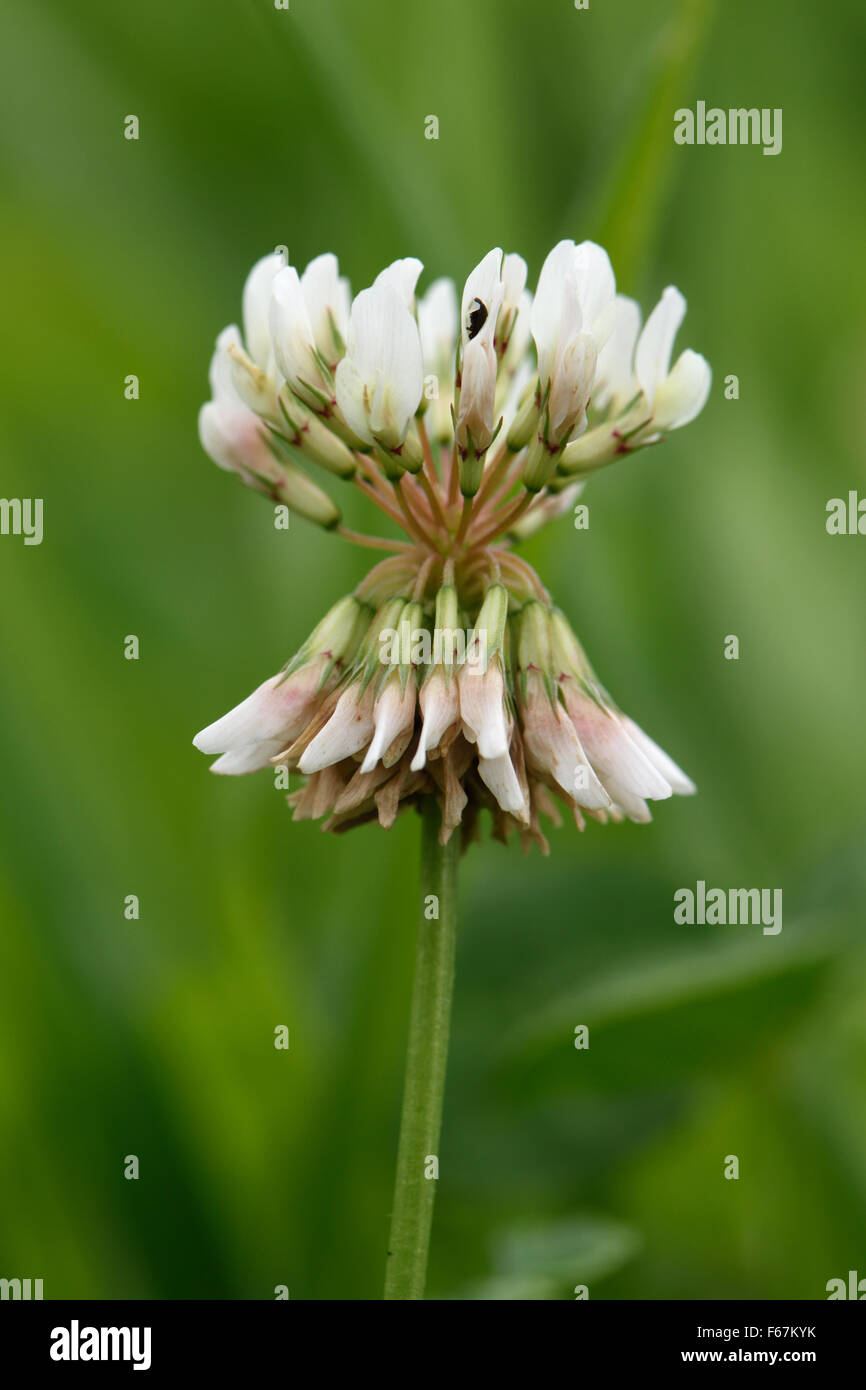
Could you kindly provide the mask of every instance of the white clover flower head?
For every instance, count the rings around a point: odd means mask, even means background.
[[[691,421],[706,403],[712,374],[704,358],[688,349],[670,364],[686,301],[669,286],[642,328],[637,302],[618,294],[608,255],[592,242],[561,241],[547,256],[533,296],[522,257],[496,248],[480,258],[459,295],[452,280],[439,277],[419,296],[420,260],[396,260],[354,298],[333,254],[315,257],[302,273],[273,254],[255,264],[243,291],[242,322],[221,332],[211,363],[211,399],[199,413],[200,440],[215,462],[273,500],[359,545],[386,552],[352,594],[338,601],[284,668],[194,739],[219,774],[241,774],[279,765],[307,780],[288,797],[296,819],[324,819],[334,832],[375,820],[387,828],[401,811],[433,797],[440,807],[443,844],[458,829],[466,844],[477,834],[480,812],[491,812],[495,836],[547,847],[540,817],[559,822],[558,801],[578,823],[650,819],[649,803],[694,792],[694,785],[666,753],[618,709],[597,679],[572,629],[515,545],[569,510],[589,473]],[[386,536],[348,530],[325,482],[329,477],[359,490],[381,516]]]

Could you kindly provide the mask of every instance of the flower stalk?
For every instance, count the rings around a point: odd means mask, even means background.
[[[444,1095],[455,962],[458,840],[453,836],[445,846],[440,844],[440,814],[434,802],[429,798],[422,811],[422,835],[419,919],[399,1143],[384,1292],[384,1300],[421,1300],[424,1295],[434,1203],[438,1177],[438,1153]]]

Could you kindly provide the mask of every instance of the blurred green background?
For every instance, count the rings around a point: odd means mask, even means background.
[[[700,796],[658,806],[653,826],[553,831],[550,860],[486,842],[464,860],[455,1019],[429,1291],[433,1297],[566,1297],[583,1281],[594,1298],[824,1298],[827,1279],[866,1268],[866,961],[864,949],[864,539],[826,535],[826,500],[864,490],[863,17],[858,4],[592,2],[582,13],[567,0],[320,1],[116,2],[7,0],[0,72],[3,195],[2,494],[45,498],[45,543],[0,537],[2,844],[0,851],[0,1276],[43,1277],[46,1297],[259,1298],[375,1298],[381,1295],[414,944],[418,822],[331,838],[292,820],[268,776],[215,780],[189,739],[285,661],[328,605],[363,575],[365,556],[299,522],[276,533],[268,505],[208,463],[196,436],[214,335],[238,316],[242,280],[255,258],[284,242],[296,264],[333,249],[358,289],[399,254],[460,279],[492,244],[524,252],[532,278],[559,237],[604,236],[623,288],[650,306],[669,280],[690,300],[680,344],[705,352],[716,372],[711,402],[697,423],[591,483],[589,532],[563,521],[528,548],[614,695],[697,779]],[[784,149],[674,147],[673,109],[707,104],[784,108]],[[675,926],[672,893],[696,883],[784,889],[784,930]],[[274,1051],[275,1025],[290,1026],[290,1052]],[[140,375],[141,400],[124,400],[126,374]],[[725,635],[739,635],[740,661],[723,659]],[[139,635],[140,660],[123,660],[125,635]],[[128,113],[140,116],[141,140],[123,140]],[[572,1047],[577,1024],[590,1025],[589,1052]],[[125,1155],[140,1157],[140,1180],[123,1179]],[[426,115],[439,115],[440,141],[424,140]],[[724,400],[726,374],[739,375],[740,400]],[[123,918],[129,893],[140,895],[141,920]],[[729,1154],[740,1159],[739,1181],[722,1177]]]

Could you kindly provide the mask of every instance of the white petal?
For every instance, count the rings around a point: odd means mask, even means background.
[[[508,752],[496,758],[478,757],[478,769],[481,779],[493,794],[502,810],[514,815],[526,823],[528,822],[528,807],[516,773]]]
[[[663,749],[662,749],[632,720],[623,715],[623,721],[631,737],[647,758],[668,782],[676,793],[682,795],[690,795],[696,792],[696,786]]]
[[[434,372],[453,364],[459,327],[457,297],[453,281],[443,277],[433,282],[418,305],[418,322],[425,367]]]
[[[504,256],[501,273],[504,289],[505,302],[511,306],[516,306],[524,294],[527,277],[527,264],[523,257],[515,253],[510,253]]]
[[[631,821],[638,823],[648,823],[652,821],[652,814],[645,801],[633,795],[613,781],[608,783],[608,788],[614,801],[614,806],[626,814]]]
[[[465,346],[469,341],[468,319],[475,300],[479,300],[488,312],[481,330],[471,341],[476,342],[482,339],[492,341],[497,319],[504,295],[504,287],[501,276],[503,254],[500,248],[496,248],[487,254],[468,276],[464,287],[461,305],[461,328]]]
[[[298,274],[294,267],[289,266],[282,269],[273,281],[269,321],[275,359],[282,375],[293,384],[305,381],[319,385],[320,373],[313,354],[314,343],[312,327]]]
[[[686,300],[675,286],[668,286],[664,290],[660,300],[649,316],[638,340],[635,358],[635,368],[637,379],[648,403],[652,408],[657,390],[668,373],[672,350],[675,337],[686,311]]]
[[[508,370],[514,371],[525,365],[530,365],[525,359],[531,336],[532,295],[525,289],[516,304],[516,315],[513,321],[505,360]]]
[[[416,285],[424,264],[416,258],[410,257],[395,261],[381,272],[374,282],[374,287],[388,286],[397,292],[408,310],[413,310]]]
[[[462,366],[462,376],[457,423],[457,443],[461,445],[467,440],[467,432],[471,432],[475,446],[480,450],[488,448],[495,425],[496,390],[498,362],[491,335],[482,330],[482,334],[465,344]]]
[[[636,301],[620,294],[614,301],[614,317],[612,331],[598,358],[596,382],[593,394],[593,405],[603,411],[611,404],[616,412],[620,410],[637,394],[638,386],[634,373],[634,357],[641,319],[640,309]]]
[[[234,382],[232,363],[229,351],[230,347],[243,347],[240,332],[236,325],[230,325],[219,334],[211,361],[209,372],[209,381],[213,398],[216,402],[229,401],[237,405],[240,401]]]
[[[541,271],[531,313],[531,332],[536,344],[541,381],[550,380],[560,339],[568,340],[581,329],[583,323],[579,298],[575,261],[576,248],[571,240],[563,240],[547,256]]]
[[[262,770],[271,765],[271,759],[284,749],[286,743],[282,740],[269,740],[252,743],[241,748],[226,752],[211,765],[210,771],[222,775],[242,775]]]
[[[374,441],[370,430],[365,382],[355,363],[350,357],[346,357],[338,364],[335,374],[335,394],[339,408],[347,424],[357,437],[369,443]]]
[[[248,275],[243,292],[243,318],[245,343],[249,355],[258,366],[267,370],[271,347],[269,319],[270,298],[275,277],[286,265],[281,253],[273,253],[257,261]]]
[[[593,241],[585,241],[576,246],[574,256],[574,267],[584,326],[591,329],[614,298],[616,289],[614,273],[607,252]]]
[[[596,369],[597,355],[595,340],[592,334],[580,331],[567,345],[559,356],[552,380],[548,405],[551,434],[553,438],[558,440],[571,433],[586,408],[590,398]]]
[[[707,401],[712,381],[711,369],[705,358],[688,348],[681,354],[667,378],[658,388],[653,418],[653,427],[663,430],[678,428],[688,423],[698,415]]]
[[[326,357],[330,358],[333,346],[331,323],[332,318],[341,337],[345,340],[348,328],[350,297],[346,280],[340,277],[337,257],[329,252],[314,259],[307,265],[300,282],[308,312],[314,340]]]
[[[352,306],[347,358],[341,363],[337,373],[337,400],[352,428],[368,441],[374,435],[390,445],[401,443],[421,399],[424,379],[423,362],[418,325],[395,288],[385,282],[360,293]],[[366,432],[360,432],[355,422],[362,406],[367,417]],[[344,367],[347,361],[353,362],[358,375]]]

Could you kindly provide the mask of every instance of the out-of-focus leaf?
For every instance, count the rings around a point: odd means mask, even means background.
[[[630,138],[599,201],[597,238],[611,256],[621,291],[633,293],[654,244],[671,176],[671,158],[677,149],[673,140],[673,111],[681,104],[714,8],[711,0],[680,0],[678,11],[659,36],[653,82],[647,100],[641,108]]]
[[[816,996],[828,966],[844,941],[842,935],[824,927],[784,938],[758,937],[714,950],[703,950],[634,962],[555,1002],[516,1031],[503,1047],[503,1072],[511,1079],[520,1072],[533,1089],[599,1087],[614,1089],[663,1084],[693,1076],[703,1069],[722,1069],[763,1046]],[[581,1024],[589,1029],[589,1047],[575,1048],[575,1028]]]
[[[629,1226],[606,1216],[588,1213],[559,1221],[516,1226],[503,1232],[497,1240],[491,1277],[464,1295],[472,1299],[516,1301],[561,1298],[576,1286],[600,1281],[622,1268],[638,1251],[640,1243],[637,1233]]]

